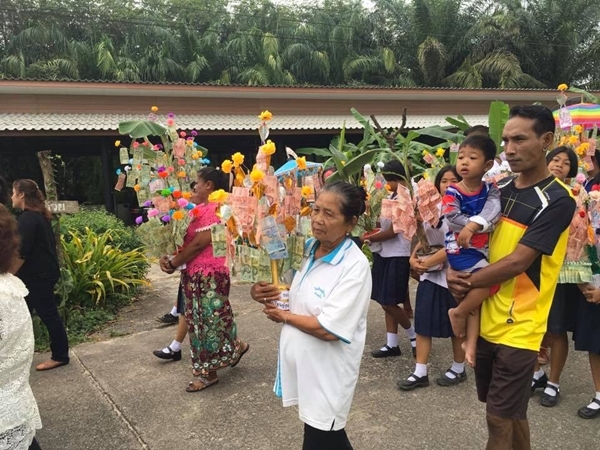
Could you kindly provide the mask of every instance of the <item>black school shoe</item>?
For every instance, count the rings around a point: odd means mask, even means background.
[[[427,375],[421,377],[417,377],[413,372],[406,380],[401,380],[396,383],[398,388],[401,390],[409,391],[421,387],[425,387],[429,386],[429,379]],[[414,381],[410,380],[411,377],[414,378]]]
[[[548,378],[546,374],[545,374],[537,380],[534,380],[534,381],[531,388],[531,395],[533,395],[537,389],[542,389],[546,387],[548,380]]]
[[[577,413],[579,417],[586,419],[593,419],[600,416],[600,409],[595,409],[589,408],[587,405],[579,409]],[[596,399],[598,398],[594,398],[590,401],[599,405],[600,405],[600,400]]]
[[[540,397],[540,402],[542,406],[549,407],[554,407],[559,403],[560,393],[560,389],[547,383],[546,387],[551,389],[555,391],[555,395],[553,396],[543,392]]]
[[[166,314],[156,319],[160,322],[168,325],[176,324],[179,322],[179,318],[180,317],[172,315],[170,312]]]
[[[171,353],[166,353],[161,350],[154,350],[153,352],[154,356],[155,356],[161,359],[177,361],[181,360],[182,356],[181,350],[177,351],[173,351],[170,347],[167,347],[170,352]]]
[[[399,347],[399,346],[394,347],[390,347],[386,345],[382,348],[384,349],[379,349],[370,353],[375,358],[382,358],[395,356],[399,356],[401,355],[401,351]]]
[[[467,377],[466,371],[464,370],[460,374],[454,371],[450,368],[445,372],[443,376],[442,376],[436,380],[437,384],[444,387],[454,386],[464,381],[466,381]],[[454,378],[451,378],[446,375],[447,372],[449,372],[455,376]]]

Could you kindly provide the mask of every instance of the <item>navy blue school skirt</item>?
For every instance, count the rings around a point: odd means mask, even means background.
[[[424,280],[419,283],[416,294],[415,309],[415,320],[414,324],[416,333],[422,336],[436,338],[446,338],[453,337],[452,329],[448,314],[448,310],[457,306],[456,301],[448,289],[443,287],[428,280]]]
[[[575,343],[575,349],[579,351],[585,351],[594,354],[600,354],[600,304],[589,303],[583,295],[577,298],[578,305],[575,329],[573,335],[573,339]]]
[[[382,257],[375,252],[372,270],[372,293],[371,298],[382,305],[397,305],[406,301],[410,272],[409,257]]]

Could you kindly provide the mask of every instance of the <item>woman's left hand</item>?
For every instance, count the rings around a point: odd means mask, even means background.
[[[584,295],[586,299],[589,303],[600,304],[600,289],[598,289],[592,286],[588,286],[584,291]]]
[[[284,311],[276,307],[278,306],[269,303],[265,303],[265,307],[263,311],[267,316],[271,320],[277,323],[282,323],[287,321],[287,317],[291,314],[289,311]]]
[[[175,271],[171,268],[169,264],[169,257],[166,255],[159,259],[159,265],[162,271],[166,273],[171,274]]]

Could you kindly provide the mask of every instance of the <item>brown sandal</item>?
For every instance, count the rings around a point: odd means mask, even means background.
[[[230,366],[232,368],[233,368],[239,363],[241,359],[248,351],[250,347],[248,343],[243,343],[242,341],[242,345],[246,344],[244,348],[240,350],[240,352],[238,356]]]
[[[190,381],[186,388],[186,392],[198,392],[205,389],[210,387],[218,383],[220,379],[216,378],[215,380],[211,381],[203,377],[198,377],[197,380]]]

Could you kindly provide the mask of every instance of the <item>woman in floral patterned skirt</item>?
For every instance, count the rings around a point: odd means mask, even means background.
[[[191,201],[197,205],[192,211],[194,217],[188,228],[181,251],[172,259],[164,255],[160,260],[161,269],[170,274],[179,266],[186,264],[186,268],[182,272],[181,279],[185,300],[185,317],[188,325],[194,378],[185,389],[189,392],[197,392],[218,383],[217,370],[226,367],[235,367],[243,356],[249,349],[249,344],[243,342],[237,338],[237,329],[229,300],[230,282],[229,271],[225,264],[225,258],[213,256],[210,228],[219,222],[216,212],[217,204],[209,202],[209,195],[218,189],[229,190],[226,175],[219,170],[211,168],[203,168],[199,172]]]

